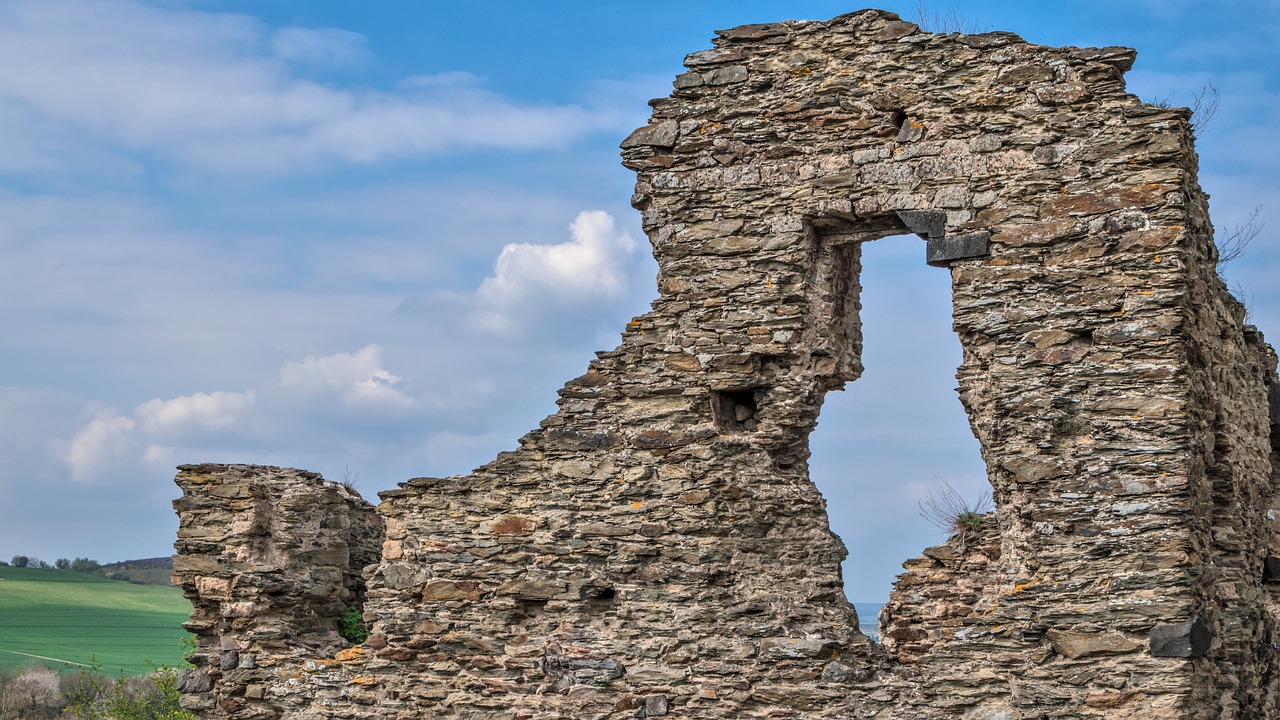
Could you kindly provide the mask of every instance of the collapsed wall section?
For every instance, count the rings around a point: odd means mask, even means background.
[[[931,35],[889,13],[863,10],[828,21],[746,26],[720,32],[713,49],[691,55],[671,97],[653,101],[654,119],[623,142],[624,164],[638,173],[634,198],[659,266],[658,298],[588,370],[561,389],[558,410],[511,451],[466,477],[414,479],[381,497],[386,526],[380,561],[369,572],[365,611],[373,632],[362,646],[342,653],[323,628],[294,650],[272,646],[272,664],[251,677],[224,673],[202,706],[207,717],[536,719],[592,717],[1016,719],[1020,718],[1276,718],[1275,603],[1263,579],[1275,577],[1269,388],[1276,360],[1215,275],[1216,258],[1186,110],[1148,106],[1124,91],[1132,49],[1041,48],[1007,33]],[[964,362],[956,377],[991,480],[997,510],[979,536],[958,538],[911,563],[890,604],[881,647],[861,634],[839,578],[845,547],[828,529],[824,501],[808,477],[808,441],[825,395],[861,374],[858,304],[861,243],[908,232],[921,236],[922,260],[949,272]],[[183,586],[208,616],[201,642],[242,644],[257,622],[228,620],[221,582],[244,571],[248,590],[276,578],[293,582],[288,599],[306,590],[298,524],[280,525],[274,546],[288,551],[254,555],[238,535],[222,536],[193,508],[220,507],[221,478],[264,502],[296,485],[317,492],[296,470],[185,469]],[[195,572],[206,555],[227,569],[224,574]]]
[[[372,506],[348,488],[306,471],[245,465],[192,465],[181,467],[176,480],[184,495],[173,504],[181,520],[174,560],[174,580],[195,607],[185,628],[196,636],[197,645],[189,659],[194,667],[179,677],[183,706],[205,717],[278,717],[279,696],[264,700],[270,684],[280,679],[277,670],[282,658],[327,658],[351,645],[339,634],[340,619],[363,606],[365,592],[364,567],[377,563],[385,525]]]

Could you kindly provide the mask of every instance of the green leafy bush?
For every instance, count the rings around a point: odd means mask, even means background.
[[[366,641],[369,635],[368,627],[364,624],[362,611],[359,607],[353,606],[339,619],[339,633],[347,641],[357,645]]]
[[[146,676],[112,678],[103,673],[101,666],[95,662],[81,671],[60,677],[51,669],[40,666],[31,667],[18,673],[0,670],[0,720],[51,720],[55,718],[87,720],[194,720],[194,714],[180,707],[176,671],[163,666]]]
[[[194,720],[194,714],[180,707],[176,672],[166,666],[158,667],[151,675],[113,680],[100,673],[101,668],[95,663],[87,670],[82,670],[62,692],[69,702],[68,710],[74,718],[85,720]]]

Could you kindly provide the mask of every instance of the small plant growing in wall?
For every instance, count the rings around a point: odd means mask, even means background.
[[[933,488],[918,503],[920,515],[931,524],[945,532],[963,536],[980,528],[985,519],[985,515],[993,509],[990,491],[985,491],[978,496],[977,500],[971,503],[945,480]]]
[[[352,470],[349,465],[345,466],[340,483],[349,491],[358,496],[360,495],[358,488],[360,480],[360,473]]]
[[[925,0],[917,0],[911,19],[925,31],[937,33],[950,33],[973,34],[985,32],[990,28],[984,28],[981,23],[966,16],[957,9],[952,7],[945,11],[933,10]]]
[[[362,610],[357,606],[351,606],[339,621],[339,633],[347,641],[357,645],[366,641],[369,635],[369,628],[364,624]]]

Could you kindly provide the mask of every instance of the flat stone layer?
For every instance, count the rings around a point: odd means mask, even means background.
[[[560,393],[559,409],[511,451],[467,476],[413,479],[382,495],[377,517],[329,484],[296,471],[223,465],[183,469],[178,576],[196,606],[197,670],[184,677],[185,703],[207,718],[835,718],[1021,720],[1053,718],[1277,718],[1275,423],[1275,356],[1221,283],[1187,110],[1146,105],[1124,90],[1132,49],[1042,48],[1008,33],[932,35],[888,12],[866,10],[822,22],[789,22],[720,31],[712,49],[690,55],[670,97],[653,101],[653,120],[622,142],[624,164],[638,173],[634,198],[659,266],[658,299]],[[882,619],[882,645],[861,634],[839,574],[846,549],[828,528],[824,501],[807,476],[808,442],[825,394],[860,376],[859,272],[861,244],[904,233],[920,235],[920,257],[951,277],[955,328],[965,353],[958,388],[987,465],[997,510],[979,526],[908,562]],[[355,598],[373,633],[358,647],[334,638],[338,610]],[[359,576],[366,538],[385,521],[380,553]],[[261,531],[258,517],[289,518]]]

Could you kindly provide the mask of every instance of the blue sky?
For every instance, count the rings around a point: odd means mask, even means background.
[[[463,473],[507,448],[554,408],[555,389],[583,370],[592,352],[616,346],[619,331],[654,296],[654,267],[629,199],[634,176],[618,164],[617,143],[648,118],[647,99],[667,95],[683,55],[708,47],[714,28],[792,18],[823,19],[859,8],[836,2],[342,2],[311,0],[0,0],[0,370],[0,556],[90,557],[105,561],[168,554],[174,533],[172,466],[188,462],[252,462],[308,468],[335,479],[357,472],[366,497],[413,476]],[[887,238],[867,248],[867,370],[863,379],[830,398],[814,441],[813,476],[828,498],[833,526],[850,548],[845,585],[855,601],[881,601],[901,562],[943,538],[917,515],[916,500],[942,480],[975,497],[986,480],[953,387],[960,348],[950,333],[947,271],[925,267],[918,241]],[[1201,170],[1217,227],[1233,228],[1258,205],[1267,227],[1226,273],[1252,307],[1252,322],[1280,339],[1280,189],[1275,178],[1280,127],[1280,3],[1239,1],[1215,6],[1178,0],[933,3],[932,9],[1048,45],[1130,45],[1140,50],[1129,90],[1150,101],[1187,104],[1208,81],[1222,94],[1218,116],[1200,133]],[[916,2],[881,5],[914,20]]]

